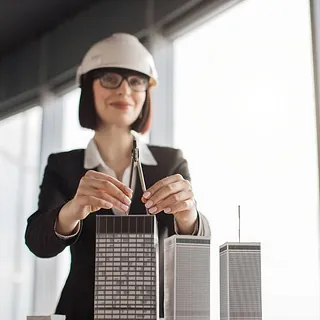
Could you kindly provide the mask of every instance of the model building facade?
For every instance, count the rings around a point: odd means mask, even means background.
[[[96,249],[95,272],[94,320],[103,319],[144,319],[155,320],[159,318],[158,277],[158,238],[156,221],[156,217],[151,215],[105,216],[99,215],[96,219]]]
[[[261,294],[261,247],[260,243],[251,243],[238,242],[234,243],[226,243],[220,246],[220,320],[262,320]]]
[[[164,240],[164,315],[166,320],[185,320],[189,319],[196,320],[210,320],[210,237],[198,236],[192,236],[174,235]]]

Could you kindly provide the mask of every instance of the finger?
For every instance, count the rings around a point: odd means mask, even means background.
[[[94,178],[96,179],[105,181],[106,180],[111,182],[126,194],[129,196],[130,194],[132,197],[133,191],[133,190],[128,187],[124,184],[115,178],[106,174],[92,170],[87,171],[87,172],[85,176],[87,177]]]
[[[127,200],[128,204],[124,202],[119,201],[118,199],[107,193],[102,190],[100,190],[93,188],[87,188],[83,187],[81,191],[84,195],[88,196],[92,196],[96,198],[100,199],[109,203],[112,204],[112,208],[113,207],[124,212],[126,212],[129,208],[130,202],[131,202],[129,198],[127,196]]]
[[[131,201],[129,197],[121,190],[111,182],[107,180],[101,180],[89,178],[86,178],[85,182],[81,188],[86,188],[83,190],[88,190],[85,192],[90,192],[90,188],[96,189],[97,190],[101,190],[121,202],[127,205],[131,205]],[[80,192],[82,192],[81,189]]]
[[[184,180],[184,178],[179,174],[175,174],[162,179],[149,188],[144,192],[143,197],[146,199],[150,199],[151,196],[156,192],[167,185],[175,182]]]
[[[195,203],[195,202],[193,198],[186,200],[174,204],[165,208],[164,207],[164,212],[170,214],[182,214],[185,212],[191,213],[190,212],[193,207],[194,209]]]
[[[168,197],[181,191],[186,190],[186,191],[191,190],[189,181],[185,180],[181,180],[164,186],[160,189],[155,192],[148,200],[145,204],[146,208],[150,208],[153,206],[158,205],[159,202],[161,202]]]
[[[183,190],[179,192],[169,196],[162,201],[151,207],[150,206],[149,213],[152,214],[156,214],[164,210],[165,209],[167,209],[167,213],[171,212],[171,208],[175,205],[183,201],[185,201],[193,198],[193,192],[190,190]]]
[[[78,196],[78,203],[82,206],[90,206],[93,208],[102,208],[109,209],[113,207],[113,205],[109,202],[103,199],[97,197],[91,196],[82,195]]]

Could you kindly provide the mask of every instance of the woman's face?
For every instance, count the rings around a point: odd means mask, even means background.
[[[131,88],[136,88],[139,84],[139,78],[135,78],[134,74],[128,79],[124,78],[121,83],[116,89],[111,87],[123,78],[116,72],[110,73],[110,72],[102,77],[93,81],[93,94],[95,103],[96,111],[100,120],[99,126],[110,125],[114,125],[118,127],[122,127],[129,128],[135,121],[140,114],[144,103],[146,99],[146,91],[136,91]],[[129,86],[128,80],[130,84]]]

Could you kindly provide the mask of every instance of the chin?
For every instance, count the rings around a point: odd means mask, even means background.
[[[130,130],[132,123],[133,125],[134,121],[118,121],[120,120],[113,122],[108,121],[108,124],[111,124],[119,128],[124,128],[128,129],[129,128]]]
[[[137,119],[137,117],[130,117],[123,115],[124,116],[119,116],[116,120],[115,122],[120,126],[127,126],[127,127],[132,125]]]

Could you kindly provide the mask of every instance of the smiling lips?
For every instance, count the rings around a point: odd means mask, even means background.
[[[131,105],[131,104],[125,101],[114,101],[116,102],[112,102],[110,105],[113,107],[118,108],[116,109],[127,110]]]

